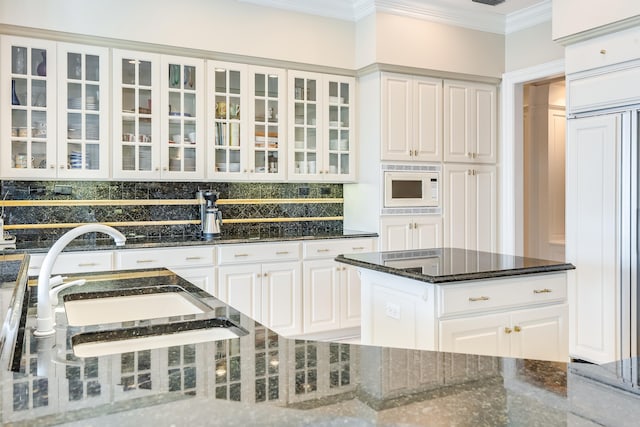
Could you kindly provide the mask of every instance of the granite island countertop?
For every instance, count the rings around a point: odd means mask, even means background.
[[[453,248],[435,248],[431,249],[345,254],[336,257],[336,261],[363,268],[425,282],[441,284],[453,283],[468,280],[489,279],[501,277],[546,273],[574,269],[573,265],[569,263],[494,253]]]
[[[567,364],[518,359],[389,348],[345,343],[309,341],[282,336],[204,292],[199,295],[220,315],[227,317],[247,330],[247,334],[237,338],[87,358],[76,358],[69,346],[74,330],[66,326],[64,313],[58,315],[58,330],[53,353],[38,352],[38,340],[31,335],[36,286],[25,286],[25,300],[29,314],[16,373],[6,369],[6,359],[1,360],[2,423],[14,425],[134,426],[205,425],[236,426],[369,425],[488,425],[562,426],[574,423],[582,425],[631,425],[640,418],[640,396],[635,385],[622,378],[621,364],[638,364],[636,359],[601,367],[576,363]],[[88,285],[96,289],[123,288],[152,286],[167,282],[193,290],[192,285],[164,269],[151,269],[128,275],[123,272],[78,275],[92,280]],[[601,419],[589,412],[590,408],[606,413],[609,419]],[[49,368],[45,374],[37,372],[43,362]],[[582,398],[587,389],[595,403]],[[0,296],[4,304],[6,292]]]

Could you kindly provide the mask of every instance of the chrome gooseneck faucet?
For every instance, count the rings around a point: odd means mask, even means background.
[[[127,238],[121,233],[112,227],[97,223],[83,225],[70,230],[58,239],[49,250],[44,259],[38,278],[38,286],[37,319],[35,336],[47,336],[55,333],[54,326],[53,310],[51,300],[52,295],[51,289],[52,281],[61,286],[67,287],[75,285],[80,285],[84,283],[83,281],[78,281],[65,284],[61,284],[61,279],[52,280],[50,276],[52,269],[57,257],[70,242],[81,235],[93,232],[99,232],[107,234],[114,239],[116,246],[123,246]],[[53,292],[53,296],[57,298],[57,292]],[[57,291],[62,290],[60,287]]]

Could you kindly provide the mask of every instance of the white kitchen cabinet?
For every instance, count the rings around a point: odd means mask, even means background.
[[[115,178],[152,179],[204,179],[204,60],[114,49],[113,56],[114,105],[113,110],[114,136],[113,141],[113,174]]]
[[[216,268],[213,266],[207,266],[205,267],[169,267],[170,270],[182,278],[190,282],[211,295],[217,295],[217,281]]]
[[[498,313],[444,320],[439,321],[439,351],[534,359],[539,360],[568,361],[568,304],[562,304],[530,309],[516,310],[505,313]]]
[[[622,192],[620,178],[622,174],[618,167],[623,137],[623,114],[607,114],[569,120],[567,137],[566,202],[566,259],[577,267],[571,275],[569,296],[570,306],[570,352],[573,357],[597,363],[605,363],[620,359],[620,318],[622,282],[626,269],[622,267],[622,246],[621,215],[619,197]]]
[[[444,80],[444,137],[444,162],[474,163],[496,163],[497,119],[497,112],[496,101],[497,91],[496,86],[487,84]]]
[[[215,246],[203,246],[195,247],[170,247],[150,249],[129,249],[116,251],[116,268],[120,270],[133,269],[151,268],[184,267],[211,266],[215,265]]]
[[[444,246],[448,247],[491,252],[496,252],[497,228],[496,210],[497,206],[496,185],[497,175],[496,166],[482,165],[444,164],[444,204],[443,208],[444,224]]]
[[[249,66],[242,64],[209,61],[207,65],[208,69],[209,93],[208,99],[209,123],[214,124],[209,133],[209,151],[207,173],[209,177],[223,178],[234,180],[279,180],[285,177],[286,133],[285,123],[286,115],[286,73],[283,69]]]
[[[424,249],[442,247],[442,219],[440,216],[418,215],[414,216],[398,215],[381,216],[380,225],[381,250],[386,251],[420,249]]]
[[[284,242],[278,243],[223,245],[219,247],[218,292],[216,296],[233,307],[251,316],[265,325],[284,335],[300,334],[302,330],[302,268],[300,262],[300,242]]]
[[[381,161],[429,161],[438,162],[442,160],[442,92],[443,84],[441,79],[386,73],[382,73],[381,133],[382,137],[381,148]]]
[[[289,131],[288,144],[289,148],[288,175],[289,179],[311,181],[352,182],[356,179],[355,91],[355,78],[298,71],[288,71],[289,102],[288,109]]]
[[[66,274],[91,272],[112,271],[115,267],[115,255],[113,251],[80,251],[78,252],[64,252],[58,255],[52,269],[52,274]],[[29,276],[37,276],[42,266],[46,254],[31,254],[28,270]]]
[[[304,261],[303,266],[303,330],[305,334],[311,333],[330,332],[334,336],[349,334],[349,328],[359,328],[361,311],[360,279],[355,268],[333,261],[337,255],[345,253],[361,253],[374,251],[375,241],[369,238],[354,238],[350,239],[308,241],[303,244]]]
[[[109,89],[109,52],[107,48],[59,43],[57,47],[58,105],[57,103],[58,127],[57,161],[58,167],[57,177],[62,178],[109,178],[110,172]]]

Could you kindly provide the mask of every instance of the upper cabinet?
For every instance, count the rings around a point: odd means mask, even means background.
[[[2,91],[3,110],[0,127],[3,135],[1,168],[3,176],[19,178],[107,178],[109,174],[109,130],[108,126],[109,92],[108,49],[104,48],[54,42],[16,37],[2,37],[2,64],[11,64],[2,68],[2,84],[7,90]]]
[[[209,130],[209,154],[207,170],[207,176],[231,179],[283,180],[285,176],[285,121],[286,72],[281,69],[248,66],[243,64],[236,64],[208,61],[209,92],[208,97],[209,124],[214,124]]]
[[[381,159],[385,161],[429,161],[438,162],[442,160],[442,80],[424,77],[418,77],[387,73],[383,73],[381,78],[382,104],[382,112],[381,131],[382,135],[381,152]]]
[[[109,178],[109,93],[109,85],[108,48],[103,48],[59,43],[57,51],[58,109],[58,129],[57,148],[58,178]]]
[[[114,50],[113,56],[114,102],[113,114],[114,120],[113,156],[114,162],[114,177],[120,178],[173,179],[200,179],[204,177],[204,61],[196,59]]]
[[[495,86],[486,84],[444,80],[444,162],[474,163],[496,163],[496,124],[497,120],[496,97],[497,90]]]
[[[289,151],[289,179],[311,181],[327,181],[346,182],[355,181],[356,176],[355,165],[355,78],[296,71],[289,71],[289,108],[288,112],[289,122],[289,137],[288,141]]]

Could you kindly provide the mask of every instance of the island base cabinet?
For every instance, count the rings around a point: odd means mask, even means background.
[[[508,313],[500,313],[453,319],[441,320],[439,324],[439,350],[446,352],[465,353],[496,356],[558,361],[568,361],[568,304],[563,304],[545,307],[513,311]]]
[[[436,334],[435,298],[434,285],[427,283],[394,276],[369,270],[361,269],[362,292],[362,331],[361,340],[362,344],[429,350],[436,350]]]

